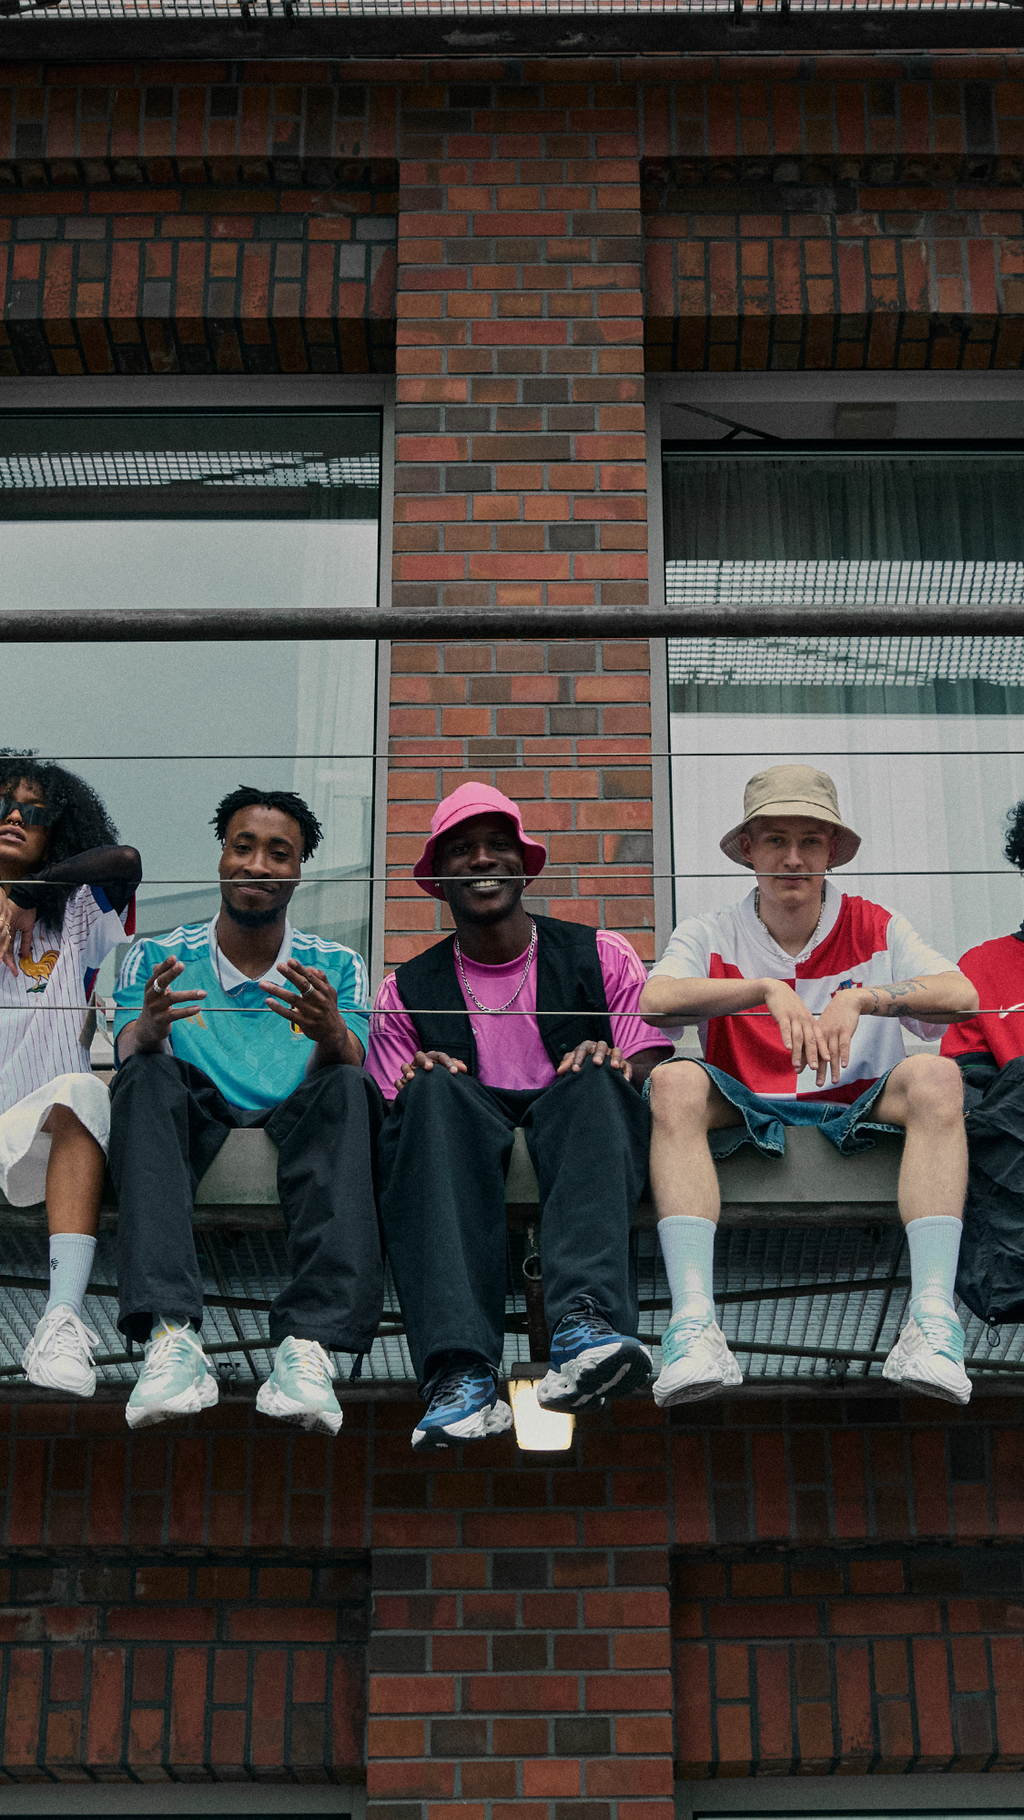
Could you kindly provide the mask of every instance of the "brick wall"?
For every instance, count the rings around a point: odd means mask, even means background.
[[[393,118],[386,93],[339,79],[337,69],[262,65],[236,82],[231,65],[130,66],[116,69],[6,65],[0,93],[0,375],[21,374],[392,371],[393,367],[397,180]]]
[[[451,924],[449,911],[417,887],[411,875],[437,800],[470,777],[494,784],[521,803],[526,828],[547,844],[550,864],[527,895],[539,912],[623,930],[646,961],[654,960],[651,811],[650,660],[648,640],[565,643],[397,643],[392,646],[386,965],[393,966],[424,948]]]
[[[643,1398],[579,1419],[572,1451],[556,1456],[519,1455],[510,1436],[424,1460],[409,1449],[415,1403],[348,1404],[337,1443],[286,1432],[236,1402],[168,1431],[127,1435],[119,1406],[8,1405],[1,1413],[0,1778],[102,1774],[113,1779],[291,1774],[297,1780],[366,1778],[375,1820],[440,1820],[454,1803],[476,1820],[668,1820],[673,1766],[685,1776],[1024,1768],[1024,1426],[1017,1401],[986,1396],[953,1415],[935,1402],[862,1397],[714,1402],[668,1420]],[[375,1590],[369,1657],[365,1640],[367,1567]]]
[[[1024,56],[1014,54],[788,59],[693,58],[679,67],[678,80],[644,85],[646,359],[647,369],[1016,368],[1024,357],[1024,252],[1020,153],[1024,150]]]

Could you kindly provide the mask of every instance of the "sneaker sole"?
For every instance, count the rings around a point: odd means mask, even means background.
[[[598,1407],[606,1400],[627,1395],[649,1384],[653,1369],[651,1356],[639,1341],[626,1341],[615,1345],[591,1349],[566,1362],[559,1373],[551,1369],[537,1387],[537,1401],[540,1406],[553,1412],[568,1412],[593,1406]]]
[[[199,1414],[203,1409],[216,1405],[219,1399],[219,1391],[216,1383],[208,1373],[198,1385],[194,1384],[185,1391],[163,1402],[133,1407],[130,1403],[126,1405],[125,1415],[128,1427],[133,1430],[178,1417]]]
[[[269,1381],[261,1385],[256,1401],[256,1408],[263,1415],[295,1424],[309,1432],[323,1432],[334,1436],[339,1432],[343,1421],[343,1412],[339,1409],[336,1413],[330,1410],[303,1404],[286,1396],[277,1386],[271,1387]]]
[[[971,1395],[971,1388],[969,1384],[966,1395],[922,1378],[896,1372],[890,1373],[883,1367],[883,1379],[897,1388],[910,1394],[927,1396],[962,1407],[969,1403]]]
[[[657,1381],[652,1388],[652,1395],[658,1408],[669,1408],[679,1405],[704,1401],[723,1394],[729,1389],[742,1384],[741,1374],[732,1382],[722,1379],[700,1381],[692,1385],[680,1387],[666,1391],[660,1390]]]
[[[428,1429],[415,1428],[410,1443],[415,1451],[443,1450],[463,1442],[484,1439],[507,1431],[512,1425],[513,1416],[510,1406],[499,1399],[493,1407],[472,1414],[444,1427],[434,1426]]]
[[[96,1387],[96,1375],[91,1371],[83,1381],[73,1381],[67,1377],[63,1377],[51,1367],[30,1357],[27,1349],[22,1361],[22,1368],[28,1381],[37,1387],[55,1390],[87,1399],[94,1395]]]

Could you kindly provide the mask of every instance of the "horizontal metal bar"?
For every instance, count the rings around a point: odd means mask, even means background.
[[[508,610],[496,607],[402,609],[366,606],[353,608],[247,609],[50,609],[0,612],[0,638],[8,642],[190,642],[256,638],[266,641],[351,638],[444,639],[508,636]],[[515,620],[517,636],[657,636],[874,635],[1020,634],[1024,629],[1024,604],[983,606],[874,602],[794,606],[698,604],[680,609],[662,606],[516,607]]]
[[[246,59],[253,60],[461,58],[527,55],[676,57],[689,51],[758,54],[871,50],[884,52],[1010,48],[1024,43],[1024,19],[1014,5],[902,8],[880,6],[701,10],[681,8],[655,12],[550,11],[525,15],[501,13],[394,16],[342,15],[328,20],[242,19],[63,20],[33,14],[0,23],[6,56],[58,61],[94,61]]]

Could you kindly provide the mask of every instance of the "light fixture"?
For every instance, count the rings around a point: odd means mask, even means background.
[[[517,1443],[522,1451],[554,1452],[567,1450],[571,1446],[575,1425],[575,1416],[571,1413],[556,1412],[542,1408],[537,1401],[535,1377],[524,1374],[510,1376],[508,1386]]]

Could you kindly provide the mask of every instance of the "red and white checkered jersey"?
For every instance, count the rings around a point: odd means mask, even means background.
[[[954,964],[926,944],[903,916],[861,898],[847,896],[827,881],[821,922],[805,949],[794,958],[778,945],[755,913],[755,891],[737,904],[715,913],[687,918],[677,926],[652,976],[723,979],[777,979],[786,981],[814,1014],[821,1014],[837,991],[856,985],[889,985],[900,980],[954,970]],[[838,1082],[817,1090],[811,1069],[796,1075],[774,1018],[736,1015],[714,1018],[698,1026],[704,1059],[763,1097],[850,1102],[906,1056],[901,1025],[924,1039],[938,1038],[945,1027],[909,1018],[862,1016],[852,1039],[850,1059]]]
[[[102,889],[82,885],[69,898],[60,935],[36,920],[30,946],[19,948],[16,976],[0,966],[0,1114],[60,1074],[90,1072],[90,1056],[79,1040],[99,966],[108,953],[134,931],[134,897],[123,912],[114,911]]]

